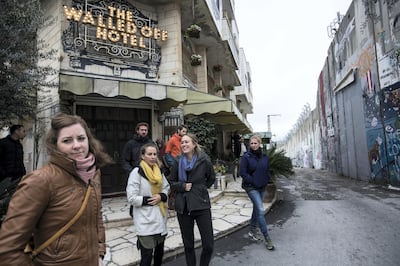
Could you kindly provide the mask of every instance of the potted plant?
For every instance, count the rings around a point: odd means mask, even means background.
[[[213,71],[218,72],[222,71],[223,67],[222,65],[218,64],[219,65],[214,65],[213,67]]]
[[[199,38],[200,36],[201,28],[200,26],[196,24],[193,24],[189,26],[186,30],[188,36],[192,38]]]
[[[227,85],[226,88],[227,90],[232,91],[234,90],[234,86],[230,85]]]
[[[276,191],[276,179],[281,176],[288,177],[294,174],[293,167],[292,163],[289,157],[285,156],[285,151],[281,150],[277,151],[276,146],[272,146],[272,148],[268,149],[266,153],[269,159],[270,177],[270,181],[266,188],[267,192],[267,195],[264,201],[269,202],[275,197]]]
[[[224,190],[226,186],[225,176],[226,170],[225,165],[219,163],[219,161],[217,158],[216,162],[217,163],[213,165],[214,171],[216,174],[216,179],[214,184],[214,188],[217,189],[219,185],[222,190]]]
[[[214,87],[215,92],[218,92],[222,90],[224,88],[220,85],[218,84],[217,83]]]
[[[223,164],[219,164],[217,161],[217,163],[213,165],[214,171],[217,174],[224,175],[226,173],[226,169],[224,165]]]
[[[192,56],[191,54],[190,61],[192,66],[196,66],[201,65],[202,59],[201,55],[197,54],[193,54]]]

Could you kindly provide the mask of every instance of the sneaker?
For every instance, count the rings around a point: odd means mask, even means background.
[[[267,236],[264,241],[265,245],[268,250],[274,250],[274,246],[270,237],[268,236]]]
[[[250,238],[251,239],[255,241],[257,241],[261,239],[257,236],[257,232],[256,231],[252,229],[252,231],[251,229],[248,233],[248,235]]]

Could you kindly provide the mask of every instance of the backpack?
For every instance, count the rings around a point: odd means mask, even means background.
[[[175,160],[174,158],[170,153],[166,153],[164,156],[164,158],[163,158],[167,165],[166,165],[168,168],[173,166],[174,162],[175,164]]]
[[[11,180],[11,178],[4,178],[0,183],[0,227],[6,215],[9,204],[12,196],[15,191],[20,180],[21,179]]]

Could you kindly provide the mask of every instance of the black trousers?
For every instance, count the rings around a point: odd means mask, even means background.
[[[200,266],[208,266],[210,262],[212,255],[214,247],[214,239],[212,223],[211,212],[210,208],[205,210],[193,211],[189,213],[186,211],[182,214],[177,213],[177,216],[182,236],[184,247],[186,262],[187,266],[196,266],[196,257],[194,243],[194,223],[195,220],[200,233],[202,246],[202,250],[200,260]]]
[[[140,241],[138,241],[139,248],[141,253],[141,257],[140,266],[150,266],[154,256],[154,266],[158,266],[162,265],[162,261],[164,253],[164,242],[159,243],[154,249],[147,249],[140,245]]]

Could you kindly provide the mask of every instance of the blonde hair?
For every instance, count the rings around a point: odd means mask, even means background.
[[[189,137],[195,146],[194,149],[194,153],[198,154],[197,155],[197,157],[200,157],[202,151],[201,146],[198,141],[198,139],[195,134],[191,133],[187,133],[185,136]]]
[[[263,143],[262,142],[261,136],[257,134],[256,134],[252,136],[251,135],[250,140],[252,139],[256,139],[259,144]]]

